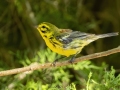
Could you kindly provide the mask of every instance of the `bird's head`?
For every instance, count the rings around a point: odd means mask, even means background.
[[[56,26],[52,24],[47,22],[42,22],[44,23],[39,24],[37,28],[41,35],[48,35],[48,36],[53,34],[57,34],[57,33],[59,30]]]

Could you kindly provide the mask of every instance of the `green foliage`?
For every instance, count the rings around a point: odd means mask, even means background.
[[[54,24],[60,28],[68,28],[74,30],[99,34],[103,33],[116,32],[120,32],[120,17],[119,13],[120,9],[120,0],[100,0],[102,1],[94,0],[37,0],[2,0],[0,3],[0,71],[4,70],[21,67],[27,66],[31,64],[40,63],[53,62],[55,59],[60,57],[60,56],[48,49],[43,50],[46,46],[44,42],[41,38],[38,32],[33,26],[37,25],[42,22],[49,22]],[[114,65],[115,68],[120,68],[120,57],[119,52],[118,54],[112,55],[95,60],[99,65],[99,66],[92,62],[88,61],[81,62],[77,64],[61,67],[56,67],[52,68],[33,71],[16,75],[12,75],[3,77],[0,77],[0,90],[28,90],[32,89],[37,90],[83,90],[89,89],[94,90],[94,88],[97,90],[106,90],[108,89],[119,90],[119,83],[120,79],[119,72],[117,77],[114,69],[109,70],[107,67],[108,66]],[[120,43],[120,36],[116,37],[113,37],[99,40],[91,44],[87,47],[85,47],[81,55],[88,54],[109,49],[118,46]],[[109,64],[100,64],[105,61]],[[91,76],[90,71],[92,74]]]
[[[9,89],[22,90],[20,89],[25,90],[108,90],[110,89],[115,90],[119,90],[120,88],[120,75],[116,76],[115,75],[115,71],[112,66],[110,71],[105,70],[105,68],[107,68],[106,64],[103,63],[101,66],[97,66],[95,65],[90,61],[85,61],[72,65],[61,67],[55,67],[47,69],[38,70],[34,71],[24,72],[20,74],[17,75],[7,76],[0,78],[0,89],[6,89],[11,90]],[[50,62],[54,62],[51,60],[55,60],[56,53],[55,53],[48,49],[44,50],[46,51],[40,50],[33,59],[29,59],[26,57],[27,58],[23,61],[24,60],[20,60],[20,63],[22,66],[35,65],[35,63],[41,63]],[[41,52],[44,55],[42,56],[41,57]],[[17,56],[18,56],[20,57],[21,56],[17,54]]]
[[[104,71],[103,77],[102,77],[101,81],[96,81],[92,79],[91,80],[92,74],[91,72],[89,75],[89,77],[87,85],[87,90],[119,90],[120,88],[120,75],[116,76],[115,75],[115,69],[114,71],[113,67],[111,67],[111,71]]]

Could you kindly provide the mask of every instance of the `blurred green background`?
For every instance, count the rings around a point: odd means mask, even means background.
[[[37,52],[44,50],[47,48],[43,40],[38,32],[35,27],[37,25],[41,23],[42,22],[49,22],[55,25],[60,28],[68,28],[74,30],[90,33],[100,34],[114,32],[120,32],[120,1],[118,0],[66,0],[2,0],[0,3],[0,70],[4,70],[13,68],[24,67],[23,63],[20,62],[24,62],[27,58],[30,60],[36,57]],[[120,34],[119,36],[102,39],[100,39],[96,41],[85,47],[81,53],[81,55],[86,55],[111,49],[116,47],[120,45]],[[109,67],[114,66],[114,68],[119,70],[120,68],[120,53],[116,53],[118,54],[111,55],[93,60],[96,66],[97,65],[101,65],[102,62],[106,62]],[[4,78],[3,83],[7,82]],[[76,74],[75,71],[74,74]],[[38,61],[40,60],[39,58]]]

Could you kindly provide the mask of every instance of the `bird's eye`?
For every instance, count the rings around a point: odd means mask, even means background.
[[[42,27],[41,25],[41,31],[42,33],[46,33],[48,28],[47,27],[43,25]]]
[[[47,28],[44,26],[42,26],[42,28]]]
[[[49,27],[46,25],[41,25],[40,27],[40,31],[43,33],[48,33],[49,31]]]

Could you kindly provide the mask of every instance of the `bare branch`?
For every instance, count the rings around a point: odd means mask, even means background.
[[[0,72],[0,76],[4,76],[9,75],[20,73],[28,71],[33,71],[33,70],[49,68],[54,67],[53,63],[38,64],[36,63],[37,64],[33,64],[29,66],[20,68],[13,69],[9,70],[3,71]],[[80,57],[75,59],[73,63],[77,63],[83,61],[97,58],[110,55],[111,54],[117,53],[120,52],[120,45],[119,47],[106,51],[98,53],[96,53],[84,56]],[[69,61],[69,60],[65,60],[67,61],[58,62],[57,61],[55,65],[56,67],[63,66],[71,64]]]

